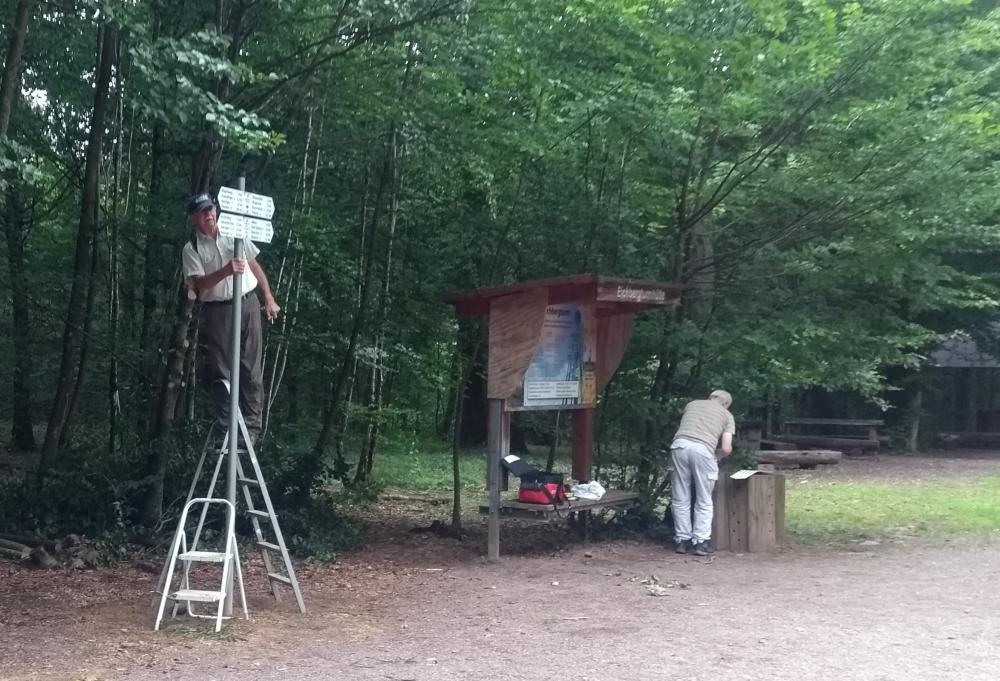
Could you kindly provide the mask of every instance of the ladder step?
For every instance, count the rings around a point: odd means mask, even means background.
[[[219,563],[223,562],[228,558],[228,554],[224,552],[202,551],[189,551],[178,555],[178,559],[186,561],[197,562],[206,562]]]
[[[254,479],[244,478],[240,477],[242,478],[238,478],[238,482],[246,486],[252,486],[259,487],[260,485],[259,481]]]
[[[255,509],[248,509],[247,512],[250,515],[262,518],[270,519],[269,512]]]
[[[263,541],[258,541],[257,544],[258,546],[275,552],[281,552],[281,547],[275,544],[269,542]]]
[[[284,575],[279,574],[275,573],[268,573],[268,578],[273,581],[281,582],[282,583],[291,586],[292,583],[290,578]]]
[[[177,601],[212,602],[217,602],[223,599],[225,594],[221,591],[200,590],[190,589],[181,589],[169,595],[170,599]]]

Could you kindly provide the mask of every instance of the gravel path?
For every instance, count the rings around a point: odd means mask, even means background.
[[[270,599],[258,564],[246,567],[253,620],[230,627],[222,638],[207,635],[208,623],[181,619],[161,633],[150,632],[149,593],[155,576],[129,568],[94,571],[36,571],[0,561],[0,680],[205,680],[218,679],[475,681],[480,679],[531,680],[572,677],[578,681],[687,680],[847,681],[960,679],[969,681],[997,679],[1000,639],[1000,540],[915,541],[844,548],[794,548],[770,555],[721,554],[713,560],[677,556],[656,543],[618,541],[552,551],[541,548],[548,534],[505,527],[505,557],[495,566],[482,561],[481,527],[465,542],[382,528],[370,547],[331,567],[300,566],[299,573],[310,612],[304,617]],[[953,475],[979,475],[997,472],[997,461],[958,460],[943,472],[935,462],[857,462],[809,475],[908,481],[916,468],[918,481]],[[662,597],[649,594],[654,576]]]
[[[0,634],[0,679],[302,679],[414,680],[531,679],[571,676],[581,680],[741,679],[798,680],[995,679],[1000,645],[1000,545],[872,546],[858,551],[788,551],[770,556],[721,555],[712,560],[677,557],[652,544],[615,543],[575,549],[555,557],[507,558],[493,566],[470,560],[440,564],[419,551],[419,564],[379,563],[377,553],[351,560],[335,570],[304,571],[310,615],[300,616],[254,592],[251,623],[241,624],[229,641],[203,637],[187,620],[162,634],[149,633],[141,586],[151,578],[129,571],[106,572],[82,586],[89,601],[76,606],[56,601],[43,613],[4,614]],[[655,598],[643,581],[655,576],[666,594]],[[39,575],[33,572],[13,576],[25,588]],[[133,588],[114,591],[119,582]]]

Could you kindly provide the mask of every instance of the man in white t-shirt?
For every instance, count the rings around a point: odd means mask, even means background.
[[[733,399],[726,390],[714,390],[708,400],[692,400],[685,407],[681,421],[671,445],[672,472],[671,479],[671,507],[674,523],[675,548],[678,553],[693,553],[700,556],[710,555],[715,552],[711,542],[711,529],[714,511],[712,493],[719,474],[718,459],[731,454],[735,425],[733,417],[729,410]]]
[[[230,397],[221,381],[229,380],[231,365],[231,338],[232,306],[235,273],[242,277],[242,304],[240,376],[240,408],[251,437],[254,441],[260,431],[263,403],[261,311],[257,288],[263,293],[264,311],[269,320],[274,320],[281,311],[271,292],[267,277],[256,259],[259,249],[249,240],[244,240],[244,259],[235,259],[235,240],[218,234],[216,203],[208,193],[200,193],[189,200],[187,210],[193,233],[182,254],[184,276],[190,291],[201,303],[199,342],[201,351],[203,380],[212,393],[221,434],[228,430]]]

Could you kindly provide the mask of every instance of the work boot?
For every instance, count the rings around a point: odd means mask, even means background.
[[[692,552],[698,556],[709,556],[714,555],[715,551],[709,539],[695,544],[694,544]]]
[[[679,554],[685,554],[689,553],[692,547],[690,540],[675,540],[675,552]]]

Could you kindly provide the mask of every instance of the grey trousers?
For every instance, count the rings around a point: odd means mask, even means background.
[[[231,336],[232,304],[228,303],[202,303],[199,334],[202,381],[210,390],[216,410],[216,416],[222,433],[228,432],[229,425],[230,395],[222,381],[230,379],[232,340]],[[255,440],[261,428],[263,402],[261,310],[259,300],[254,291],[242,300],[241,343],[239,401],[241,411],[251,438]]]
[[[671,509],[674,521],[674,529],[675,541],[691,541],[699,543],[710,539],[713,515],[712,493],[718,477],[718,462],[714,454],[705,445],[678,438],[671,446],[671,454],[673,469],[671,479],[672,491]]]

